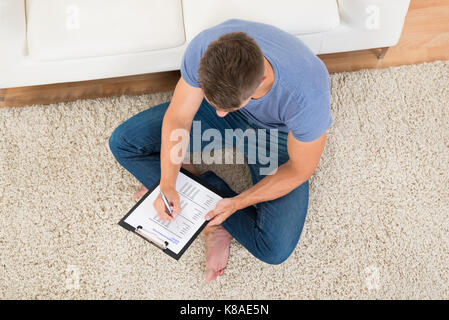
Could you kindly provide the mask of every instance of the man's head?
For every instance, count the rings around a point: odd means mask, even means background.
[[[210,43],[207,49],[201,59],[198,71],[200,85],[208,102],[212,104],[216,109],[224,115],[228,112],[236,110],[244,106],[249,100],[261,83],[265,69],[265,65],[263,53],[255,40],[243,32],[232,32],[223,35],[216,40]]]

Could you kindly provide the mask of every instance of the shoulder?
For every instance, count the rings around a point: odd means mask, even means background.
[[[323,62],[318,57],[314,56],[295,63],[293,62],[287,65],[284,64],[279,66],[279,81],[278,88],[281,92],[285,107],[283,111],[282,118],[287,122],[302,120],[301,122],[314,120],[318,118],[317,114],[327,114],[330,108],[330,81],[329,74]]]
[[[326,67],[322,61],[316,56],[313,56],[306,59],[302,59],[302,61],[292,62],[287,65],[283,64],[279,66],[279,82],[280,86],[284,91],[289,93],[299,105],[304,106],[304,102],[310,99],[315,99],[319,95],[325,94],[328,95],[330,91],[330,78]]]

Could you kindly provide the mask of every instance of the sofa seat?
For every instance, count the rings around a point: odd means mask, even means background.
[[[254,21],[270,24],[294,35],[298,35],[324,32],[334,29],[339,25],[340,21],[338,6],[336,0],[264,0],[251,1],[233,0],[220,1],[202,0],[183,0],[184,19],[185,25],[186,41],[190,42],[199,32],[232,18]]]
[[[185,42],[181,0],[92,0],[84,1],[62,0],[26,0],[27,38],[30,59],[35,60],[61,60],[122,54],[165,49],[181,46]]]

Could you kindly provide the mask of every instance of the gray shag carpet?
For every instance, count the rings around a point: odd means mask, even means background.
[[[228,265],[223,276],[210,284],[205,283],[204,239],[200,235],[178,263],[138,237],[116,224],[134,204],[130,197],[140,183],[117,163],[108,149],[108,138],[115,127],[138,112],[170,99],[172,92],[130,97],[95,99],[50,105],[0,109],[0,299],[335,299],[449,299],[449,62],[437,62],[378,70],[367,70],[332,75],[332,111],[334,122],[329,131],[327,143],[318,168],[310,180],[310,200],[307,220],[299,243],[291,257],[281,265],[268,265],[258,261],[233,239]],[[250,186],[250,175],[245,165],[201,166],[202,171],[211,168],[239,192]]]

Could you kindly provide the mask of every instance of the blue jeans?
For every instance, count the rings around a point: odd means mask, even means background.
[[[277,199],[260,203],[237,211],[221,224],[241,244],[257,258],[269,264],[280,264],[288,258],[295,248],[299,240],[307,214],[309,193],[309,180],[289,193]],[[110,149],[118,162],[141,182],[145,187],[150,188],[160,180],[160,164],[161,132],[162,120],[170,102],[166,102],[146,110],[132,117],[117,127],[112,134],[109,140]],[[258,132],[259,127],[252,123],[238,110],[230,113],[222,118],[217,115],[214,108],[204,99],[193,121],[201,122],[201,133],[208,129],[217,129],[224,135],[226,129],[240,129],[244,131],[251,128]],[[219,177],[214,173],[210,171],[203,173],[200,177],[221,191],[229,197],[236,196],[235,192]],[[248,151],[252,147],[248,139],[244,139],[244,154],[250,169],[253,185],[265,177],[260,170],[263,166],[259,161],[248,161]],[[284,163],[289,159],[287,151],[287,134],[279,132],[276,141],[278,166]],[[190,147],[194,145],[193,139],[201,139],[191,131],[189,150],[194,152]],[[210,141],[204,141],[196,144],[196,148],[204,148]],[[266,139],[272,140],[269,134],[265,134]]]

